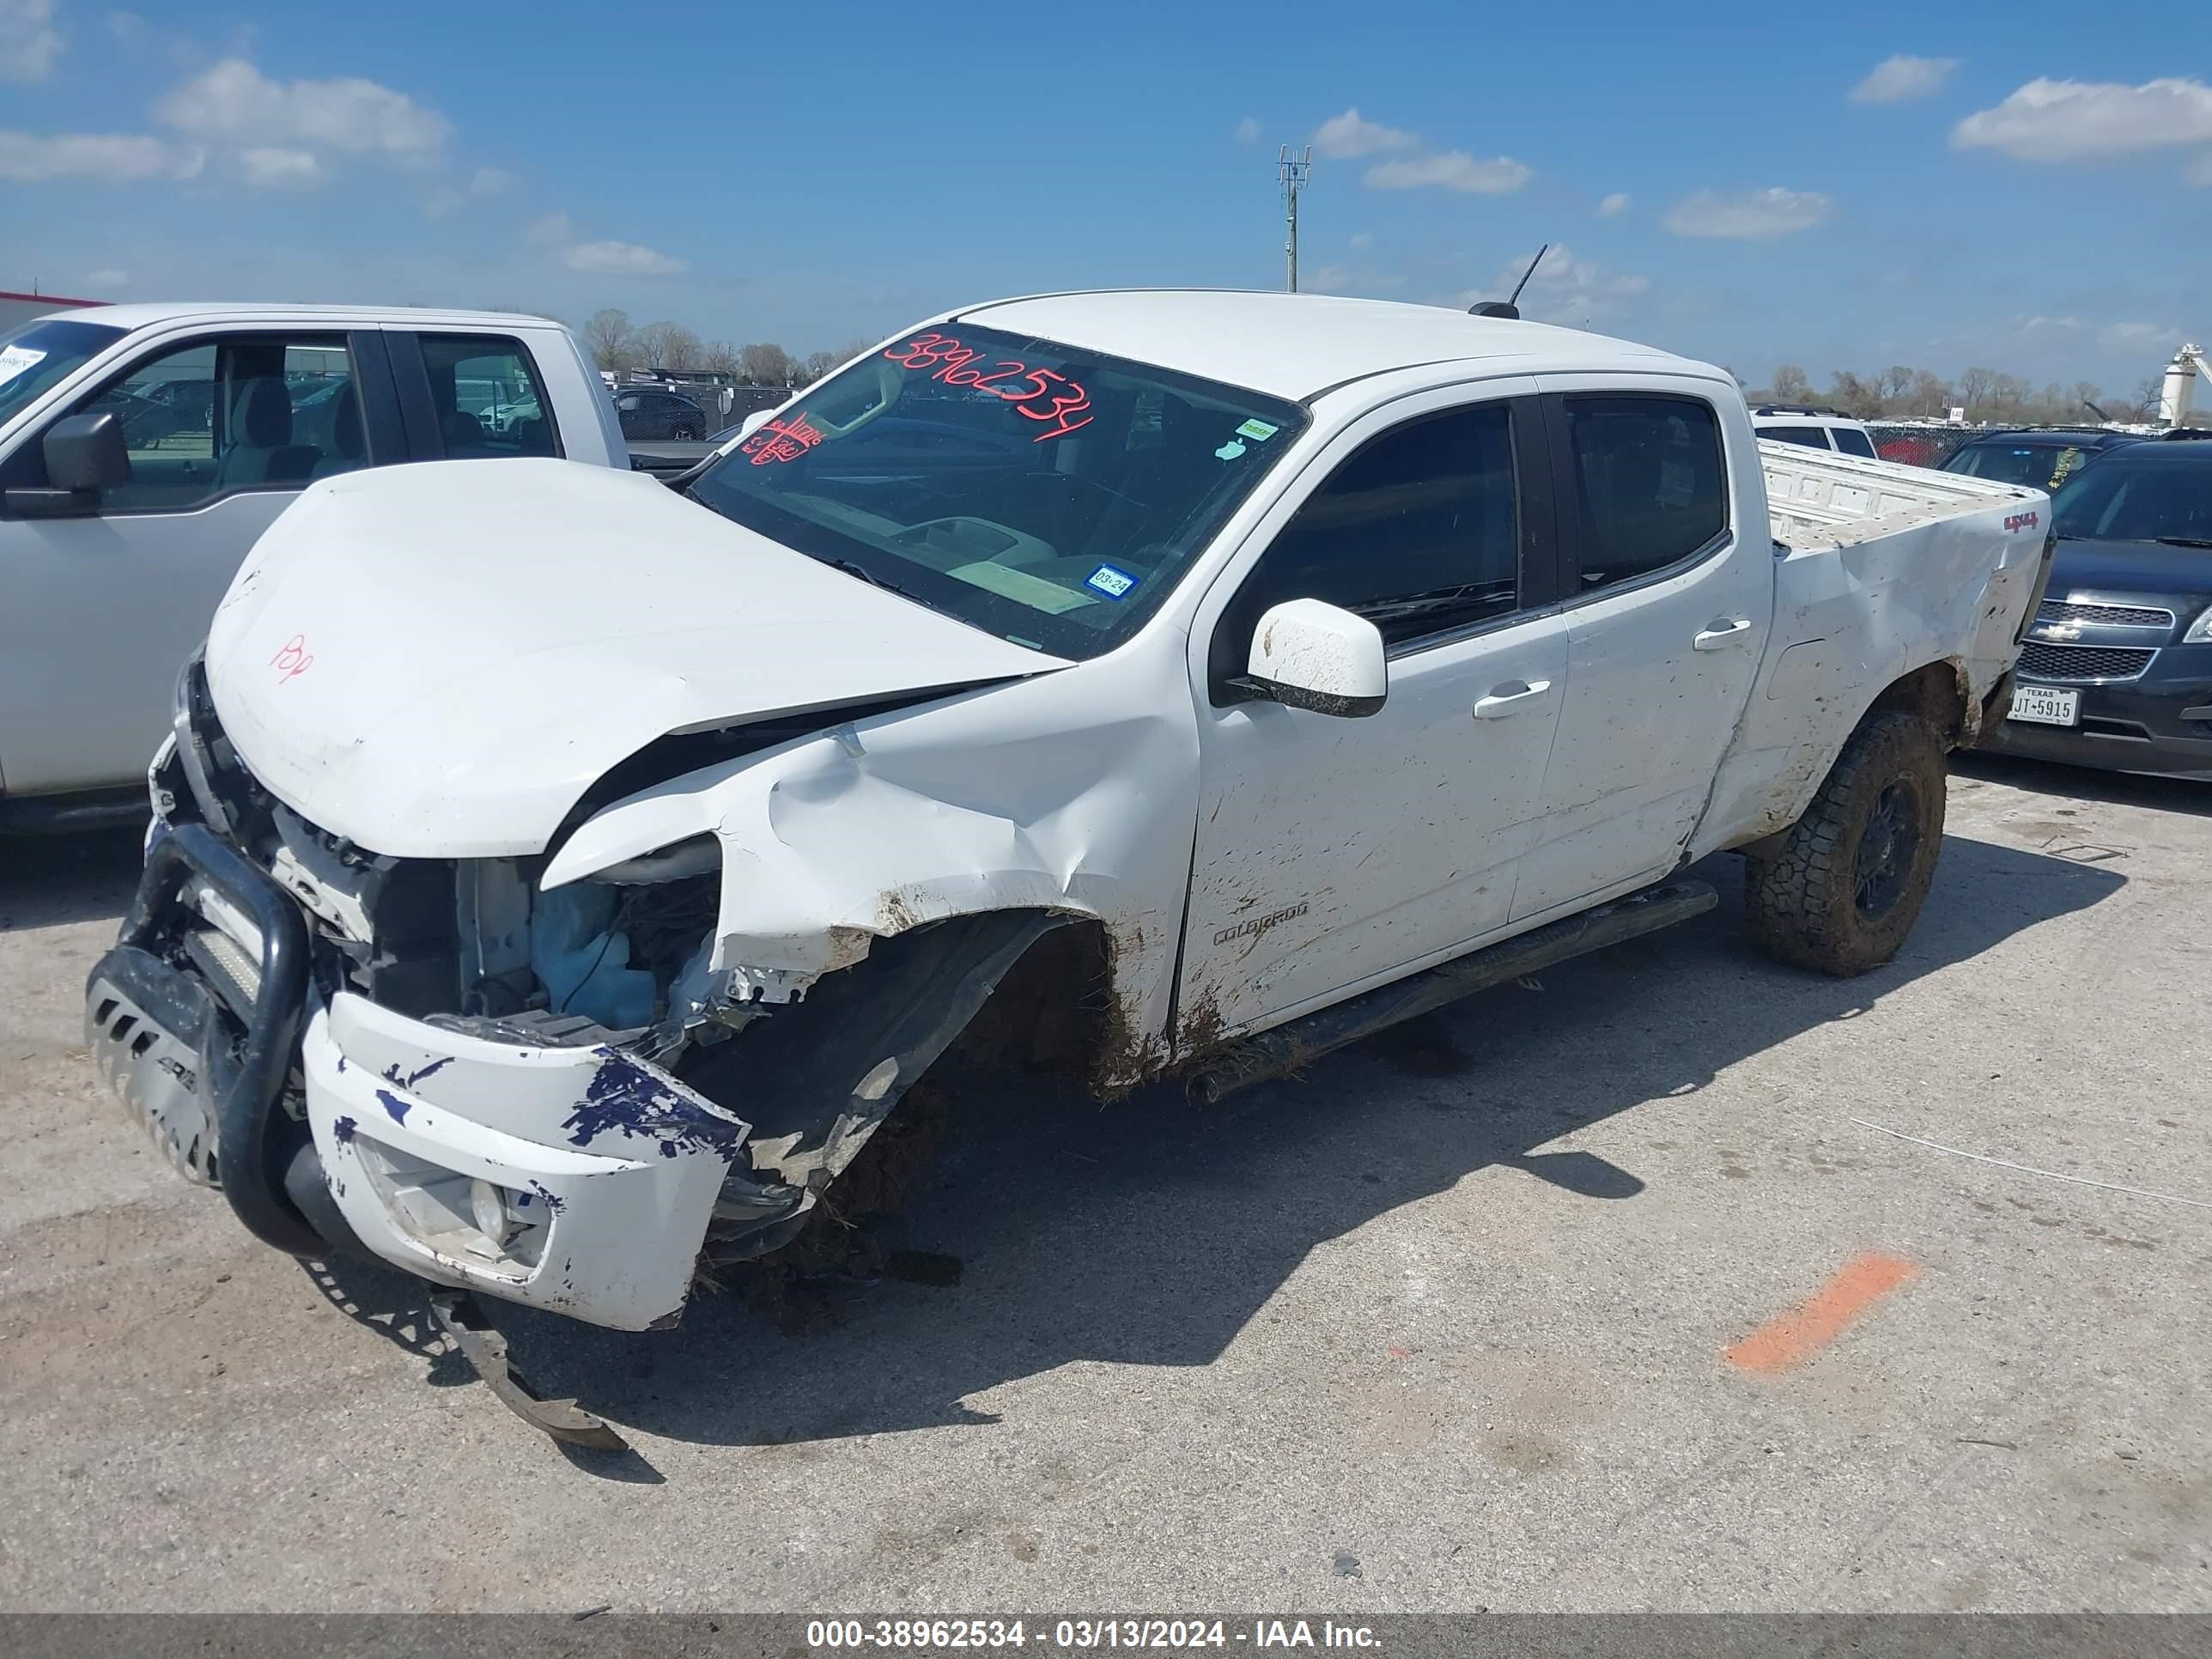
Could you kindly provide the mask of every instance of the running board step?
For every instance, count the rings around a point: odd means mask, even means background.
[[[1693,917],[1716,907],[1718,893],[1705,881],[1684,878],[1662,882],[1583,913],[1559,920],[1248,1038],[1202,1061],[1189,1075],[1186,1085],[1192,1099],[1208,1105],[1243,1088],[1293,1072],[1322,1055],[1485,989]]]

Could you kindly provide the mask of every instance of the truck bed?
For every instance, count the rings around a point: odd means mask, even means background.
[[[1905,465],[1818,452],[1802,446],[1762,439],[1759,447],[1768,495],[1771,534],[1777,542],[1795,550],[1853,544],[1887,534],[2005,506],[2005,519],[2023,512],[2045,513],[2044,492]]]

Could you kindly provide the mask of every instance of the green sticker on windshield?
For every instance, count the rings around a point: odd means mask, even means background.
[[[1272,437],[1280,428],[1253,417],[1245,421],[1235,429],[1239,435],[1258,441],[1264,441]]]

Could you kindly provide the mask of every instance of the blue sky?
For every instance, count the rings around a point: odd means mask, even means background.
[[[2076,3],[1805,6],[1579,4],[1052,3],[656,5],[163,6],[137,13],[77,0],[0,0],[0,287],[123,298],[342,300],[514,306],[575,319],[602,305],[802,352],[883,333],[928,310],[1000,294],[1087,285],[1280,283],[1279,143],[1317,146],[1302,238],[1306,286],[1463,305],[1550,240],[1557,246],[1523,308],[1730,364],[1758,385],[1778,361],[1796,361],[1822,386],[1836,368],[1992,368],[2131,391],[2183,340],[2212,337],[2212,7],[2170,0],[2116,9],[2117,27]]]

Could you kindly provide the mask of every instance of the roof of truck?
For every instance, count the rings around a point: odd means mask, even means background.
[[[526,313],[417,307],[274,304],[237,302],[177,301],[101,305],[91,315],[80,312],[65,313],[72,319],[130,330],[160,323],[186,319],[222,320],[243,317],[308,324],[388,325],[400,327],[442,326],[498,327],[509,330],[520,326],[558,326],[547,319]]]
[[[1501,374],[1604,368],[1686,373],[1724,380],[1720,370],[1644,346],[1584,331],[1516,319],[1475,317],[1452,307],[1285,292],[1208,289],[1134,289],[1056,294],[997,301],[962,309],[958,319],[1170,368],[1291,399],[1304,399],[1348,381],[1417,365],[1487,361]]]

